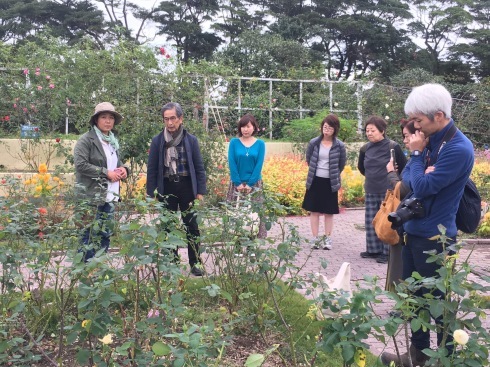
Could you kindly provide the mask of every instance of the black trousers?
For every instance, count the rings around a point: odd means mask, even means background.
[[[426,263],[430,255],[423,252],[434,250],[438,253],[443,252],[443,245],[436,240],[432,240],[411,235],[407,235],[406,240],[406,244],[402,250],[403,272],[403,279],[409,278],[414,270],[424,277],[434,277],[438,276],[437,270],[442,266],[434,262]],[[417,331],[412,333],[411,342],[417,349],[422,350],[426,348],[430,348],[430,334],[429,330],[423,331],[422,328]],[[432,293],[434,297],[444,299],[446,294],[437,288]],[[422,288],[415,292],[415,296],[423,297],[425,293],[429,292],[426,288]],[[439,345],[444,337],[442,331],[437,334],[437,344]],[[443,323],[442,316],[433,318],[441,327]],[[445,343],[452,342],[452,334],[449,334]],[[453,345],[445,345],[451,354]],[[455,242],[456,238],[452,238],[449,242]]]
[[[196,215],[191,209],[193,202],[195,199],[192,187],[191,178],[180,176],[178,183],[174,180],[166,178],[164,180],[164,195],[166,198],[166,206],[169,210],[176,211],[180,209],[182,214],[182,218],[186,231],[188,246],[188,251],[189,263],[191,267],[200,262],[199,255],[199,240],[200,234]]]

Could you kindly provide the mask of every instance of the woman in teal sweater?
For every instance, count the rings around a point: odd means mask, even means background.
[[[227,200],[231,202],[236,202],[240,194],[247,194],[252,193],[252,200],[262,201],[262,195],[258,194],[254,195],[255,191],[262,191],[262,170],[265,154],[265,142],[255,137],[259,129],[257,122],[254,116],[250,114],[246,114],[238,121],[238,138],[234,138],[229,142],[228,157],[228,161],[230,173],[230,186],[228,191]],[[259,228],[258,238],[266,238],[265,224],[261,221]]]

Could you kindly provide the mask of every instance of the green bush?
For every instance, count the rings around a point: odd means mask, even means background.
[[[312,117],[308,117],[303,119],[296,119],[289,122],[283,129],[283,135],[285,139],[298,143],[306,143],[314,137],[320,135],[320,127],[322,120],[330,113],[326,110],[320,111]],[[356,137],[357,121],[345,119],[339,117],[341,127],[338,136],[340,140],[349,142],[350,141],[354,141]]]

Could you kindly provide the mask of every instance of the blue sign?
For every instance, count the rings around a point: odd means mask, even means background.
[[[40,130],[38,126],[26,125],[21,125],[21,138],[25,138],[30,139],[39,138],[40,136]]]

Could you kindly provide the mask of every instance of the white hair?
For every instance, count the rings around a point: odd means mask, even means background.
[[[434,114],[440,111],[444,113],[446,118],[451,118],[452,97],[447,89],[443,86],[439,84],[425,84],[414,88],[408,97],[405,102],[404,110],[406,115],[415,114],[423,114],[433,120]]]

